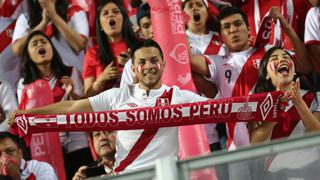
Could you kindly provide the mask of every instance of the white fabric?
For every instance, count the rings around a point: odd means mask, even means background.
[[[320,7],[312,7],[308,12],[305,22],[305,29],[304,40],[306,44],[311,44],[315,43],[320,44]]]
[[[139,107],[155,107],[156,99],[163,94],[164,91],[171,88],[163,84],[161,88],[149,91],[149,97],[144,90],[139,88],[137,83],[136,85],[128,85],[124,87],[111,89],[104,92],[96,96],[88,98],[94,111],[118,110],[121,109],[132,109],[132,104],[135,104]],[[156,159],[168,156],[176,157],[178,152],[178,127],[172,127],[170,128],[160,128],[150,143],[147,147],[134,162],[129,165],[123,172],[127,172],[152,166]],[[115,167],[117,167],[122,160],[126,158],[127,154],[140,136],[143,130],[131,130],[129,131],[117,131],[116,148],[116,162]],[[181,90],[178,87],[174,86],[171,104],[177,104],[190,102],[205,101],[207,99],[189,91]]]
[[[198,55],[203,54],[204,54],[208,47],[210,43],[212,43],[216,45],[218,45],[221,43],[218,41],[216,41],[212,38],[215,36],[219,36],[218,33],[211,31],[210,30],[208,34],[198,35],[193,33],[189,30],[186,30],[186,34],[190,45],[192,54]],[[226,50],[225,46],[221,46],[221,47],[217,55],[225,55],[226,51]]]
[[[131,68],[132,64],[132,60],[130,58],[126,63],[123,69],[122,75],[121,76],[120,87],[124,87],[125,85],[129,85],[133,83],[133,79],[135,76]]]
[[[0,52],[0,79],[6,81],[16,90],[17,81],[20,79],[20,59],[14,55],[13,56],[11,42],[5,42],[1,41],[2,45],[4,43],[8,46]],[[7,27],[16,20],[22,13],[26,12],[26,5],[27,1],[23,1],[14,9],[10,9],[10,11],[14,13],[9,17],[0,16],[0,33],[5,33],[11,40],[13,33],[14,29]],[[1,8],[6,8],[7,12],[8,11],[8,7],[3,7]],[[12,7],[11,5],[10,8]]]
[[[25,161],[24,159],[21,159],[21,163],[20,168],[22,170],[21,173],[21,180],[25,180],[30,176],[33,174],[37,180],[43,179],[48,180],[58,180],[58,179],[52,166],[49,164],[45,162],[41,162],[36,160]]]
[[[80,71],[82,71],[83,62],[84,56],[84,50],[83,50],[77,54],[78,53],[75,53],[62,36],[60,33],[60,38],[58,39],[53,36],[51,39],[54,46],[56,48],[60,55],[65,65],[72,66],[76,68]],[[68,23],[71,28],[80,34],[87,38],[88,38],[89,34],[88,22],[87,17],[85,11],[79,11],[74,13],[72,17],[67,18],[71,20]],[[30,25],[29,27],[28,22],[29,16],[26,14],[22,14],[18,19],[16,25],[13,36],[12,42],[13,42],[21,38],[26,35],[27,35],[30,30]]]
[[[5,82],[6,81],[1,81],[0,88],[0,106],[3,110],[5,117],[8,117],[9,113],[12,111],[17,109],[17,102],[15,94],[12,88],[9,83]],[[8,118],[6,118],[6,120],[1,123],[0,124],[0,132],[3,131],[8,131],[8,121],[7,123]]]
[[[312,148],[307,148],[299,150],[296,150],[278,154],[272,161],[272,162],[268,170],[271,172],[276,172],[280,170],[285,168],[290,169],[300,169],[307,165],[308,165],[317,160],[319,161],[320,159],[320,151],[318,147],[310,147]],[[303,136],[306,132],[305,125],[304,127],[303,123],[301,119],[300,121],[295,127],[288,138],[299,137]],[[313,112],[320,112],[320,104],[315,101],[315,99],[314,99],[309,109]],[[293,105],[291,101],[290,101],[288,107],[287,105],[286,111],[288,111]],[[304,90],[301,90],[301,95],[303,95],[308,92]],[[320,92],[318,92],[317,95],[318,99],[320,99]]]

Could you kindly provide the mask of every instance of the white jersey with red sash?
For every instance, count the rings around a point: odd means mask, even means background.
[[[58,179],[56,175],[54,170],[51,165],[45,162],[41,162],[36,160],[25,161],[24,159],[21,159],[21,163],[20,167],[21,173],[21,180],[38,180],[42,179],[51,180],[56,180]]]
[[[313,148],[307,148],[309,149],[296,150],[279,154],[275,156],[266,159],[266,166],[270,172],[275,172],[285,168],[290,169],[299,169],[317,160],[320,160],[320,153],[319,149]],[[270,139],[272,140],[280,138],[289,138],[303,136],[306,131],[305,127],[297,111],[292,102],[289,102],[289,106],[286,109],[286,120],[282,123],[278,123],[273,129]],[[320,112],[320,104],[316,100],[313,92],[304,90],[301,90],[301,94],[305,102],[312,112]],[[318,99],[320,98],[320,93],[317,93]]]
[[[178,153],[178,127],[173,127],[171,128],[149,129],[141,130],[117,131],[116,149],[117,149],[116,154],[115,172],[128,172],[149,167],[154,165],[156,159],[167,156],[177,157]],[[121,88],[114,88],[106,91],[96,96],[88,98],[94,111],[99,111],[123,109],[130,109],[140,107],[149,107],[157,105],[175,104],[191,102],[203,101],[207,99],[189,91],[181,90],[175,86],[172,88],[162,84],[161,88],[151,90],[148,96],[145,90],[139,88],[137,83],[134,85],[127,85]],[[144,111],[139,112],[142,116]]]
[[[84,51],[77,53],[73,51],[61,34],[59,34],[60,39],[53,36],[52,24],[50,23],[47,27],[45,31],[46,35],[52,38],[51,39],[53,44],[59,53],[64,63],[65,64],[76,68],[80,71],[82,71],[82,68],[84,56]],[[70,27],[84,37],[88,39],[89,31],[89,26],[86,14],[86,12],[82,10],[79,6],[70,5],[68,9],[68,17],[67,22]],[[28,23],[29,19],[28,14],[24,14],[20,15],[17,21],[16,26],[14,30],[12,41],[13,42],[21,38],[25,35],[30,31],[30,27]]]
[[[188,40],[192,49],[192,53],[194,54],[209,55],[224,55],[225,53],[225,49],[221,42],[220,41],[219,34],[210,30],[208,34],[200,35],[198,35],[193,33],[189,30],[187,30],[186,33]]]
[[[256,48],[251,48],[245,51],[232,53],[229,52],[226,56],[207,56],[210,62],[209,66],[210,74],[209,80],[215,84],[219,90],[219,97],[224,98],[238,96],[244,96],[248,95],[253,89],[258,77],[258,71],[261,59],[265,52],[265,48],[255,49]],[[241,123],[227,123],[228,137],[228,142],[227,146],[229,150],[237,149],[235,148],[240,147],[244,147],[250,145],[248,132],[245,123],[241,122]]]
[[[20,59],[12,54],[12,49],[11,43],[12,39],[12,36],[16,22],[16,20],[20,14],[24,13],[26,9],[25,2],[21,0],[16,0],[13,2],[10,0],[5,0],[0,9],[0,37],[1,41],[0,46],[0,79],[4,80],[10,83],[10,85],[16,90],[16,84],[20,77]]]

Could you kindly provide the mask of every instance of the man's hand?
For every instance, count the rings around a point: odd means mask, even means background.
[[[13,126],[15,123],[16,125],[16,123],[15,119],[16,115],[20,114],[24,114],[27,113],[23,110],[16,110],[10,113],[8,123],[9,127]]]
[[[0,174],[3,175],[12,177],[15,180],[19,180],[21,179],[21,175],[20,168],[19,168],[17,163],[16,160],[7,155],[3,155],[0,160]]]
[[[81,166],[75,174],[72,179],[73,180],[79,180],[87,178],[86,172],[86,168],[87,170],[88,166]]]
[[[0,106],[0,125],[5,119],[5,115],[2,108]]]

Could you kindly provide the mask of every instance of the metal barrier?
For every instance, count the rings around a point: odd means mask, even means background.
[[[143,180],[174,180],[181,179],[179,180],[198,179],[196,178],[190,178],[190,172],[207,168],[214,168],[218,171],[219,179],[228,179],[232,180],[237,179],[258,179],[256,175],[258,174],[259,179],[273,178],[267,174],[260,174],[264,170],[261,168],[266,157],[275,155],[281,153],[293,152],[302,149],[308,150],[314,148],[319,149],[319,159],[320,157],[320,133],[313,133],[300,137],[276,141],[266,144],[255,145],[250,147],[228,152],[224,151],[218,152],[208,156],[199,157],[192,159],[181,161],[177,161],[172,158],[165,158],[157,160],[154,168],[147,169],[131,173],[107,177],[93,178],[99,180],[105,179],[112,180],[121,180],[119,179],[132,180],[136,179]],[[250,178],[244,178],[243,176],[238,178],[229,173],[237,169],[243,169],[234,172],[239,173],[244,173],[243,168],[252,170],[256,168],[260,170],[250,174]],[[312,163],[312,168],[319,169],[318,171],[314,170],[312,172],[316,174],[320,174],[320,159],[316,163]],[[282,179],[281,178],[286,179],[287,172],[283,173],[282,171],[279,172],[275,172],[277,179]],[[227,167],[228,172],[224,172],[228,175],[226,176],[219,174],[219,170],[225,171]],[[309,170],[307,174],[311,174]],[[313,179],[312,177],[305,179]]]

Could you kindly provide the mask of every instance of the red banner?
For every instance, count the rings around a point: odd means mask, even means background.
[[[149,107],[123,110],[115,110],[99,112],[81,113],[61,115],[17,115],[16,122],[19,128],[19,135],[22,136],[28,134],[44,132],[65,131],[91,131],[114,130],[125,130],[168,127],[197,124],[210,123],[252,121],[281,121],[280,111],[280,102],[279,97],[283,94],[280,92],[271,92],[267,93],[256,94],[249,96],[236,97],[192,103],[170,105],[168,106]]]
[[[62,150],[60,143],[59,134],[56,132],[52,132],[46,133],[33,134],[31,138],[30,148],[31,150],[32,159],[47,162],[53,166],[57,174],[58,178],[62,180],[66,179],[65,172]],[[51,90],[47,81],[43,80],[38,80],[34,82],[25,86],[22,93],[21,102],[19,106],[20,109],[29,109],[43,106],[51,104],[54,102],[53,98],[53,94]]]

